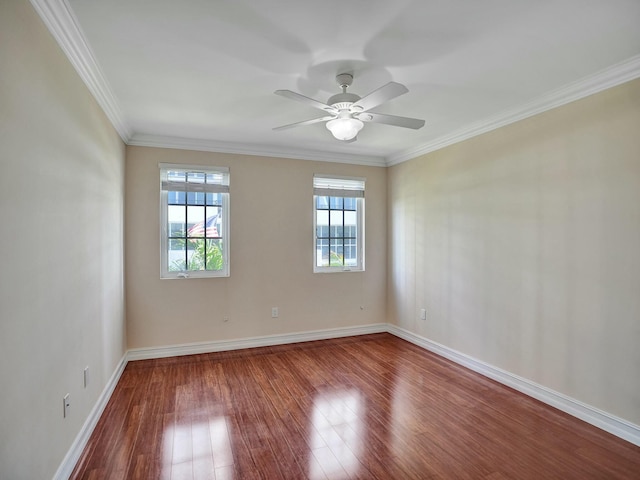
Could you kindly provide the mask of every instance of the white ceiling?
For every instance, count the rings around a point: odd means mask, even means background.
[[[156,145],[378,164],[393,164],[602,89],[640,76],[640,0],[226,0],[31,0],[127,143]],[[290,89],[323,102],[339,91],[334,76],[344,71],[353,72],[355,81],[349,90],[362,96],[392,80],[406,85],[410,92],[373,109],[377,112],[425,119],[427,124],[419,131],[368,123],[353,144],[336,141],[322,123],[274,133],[273,127],[321,116],[319,110],[272,94],[277,89]]]

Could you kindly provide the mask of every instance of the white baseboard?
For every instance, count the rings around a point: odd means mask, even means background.
[[[101,416],[128,362],[126,352],[119,362],[117,366],[83,425],[62,462],[53,477],[53,480],[67,480],[70,476]]]
[[[160,347],[141,348],[129,350],[127,357],[128,361],[207,353],[286,344],[352,336],[376,333],[387,332],[388,328],[387,324],[379,323],[352,327],[344,327],[284,334],[228,340],[184,344]]]
[[[414,344],[512,388],[599,428],[640,447],[640,427],[627,421],[524,378],[481,361],[397,326],[388,324],[388,332]]]
[[[129,350],[122,358],[53,478],[57,480],[65,480],[69,478],[112,394],[126,366],[129,361],[225,351],[344,337],[387,332],[519,391],[636,445],[640,446],[640,427],[627,421],[519,376],[486,363],[392,324],[379,323],[360,326],[339,328],[229,340],[184,344],[160,347],[142,348]]]

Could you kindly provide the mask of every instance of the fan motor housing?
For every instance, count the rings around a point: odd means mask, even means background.
[[[327,104],[333,106],[338,109],[345,108],[349,108],[348,106],[344,107],[339,106],[336,104],[352,104],[358,101],[361,97],[355,94],[344,92],[346,93],[341,93],[334,95],[328,99]]]

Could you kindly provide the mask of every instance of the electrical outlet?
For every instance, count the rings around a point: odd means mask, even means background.
[[[63,418],[67,417],[70,411],[70,395],[68,392],[63,398]]]
[[[426,309],[422,308],[420,311],[420,319],[422,320],[426,320]]]
[[[272,318],[278,318],[279,314],[279,310],[278,307],[272,307],[272,312],[271,314]]]
[[[223,322],[226,323],[229,321],[229,316],[225,316],[227,315],[223,316]]]
[[[84,388],[88,388],[87,387],[89,383],[89,366],[86,366],[83,372],[83,382]]]

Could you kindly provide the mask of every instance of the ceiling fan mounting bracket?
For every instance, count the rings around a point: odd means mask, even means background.
[[[353,75],[352,75],[348,73],[343,73],[336,76],[336,80],[339,86],[344,90],[351,85],[353,81]]]

